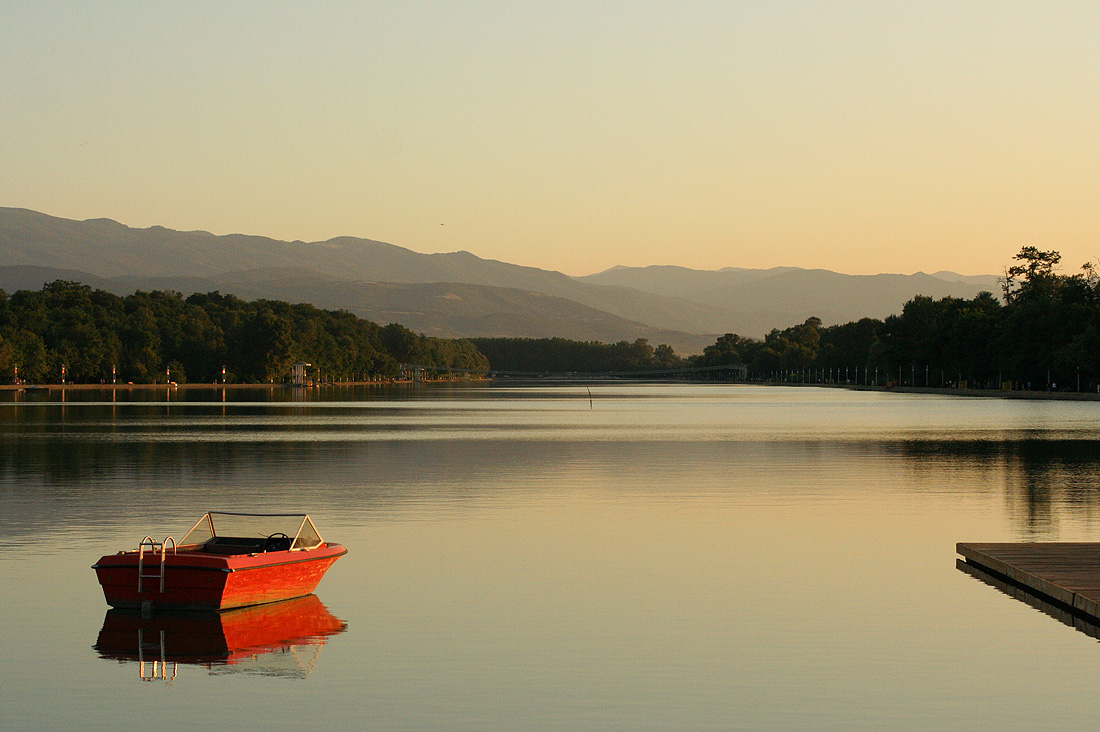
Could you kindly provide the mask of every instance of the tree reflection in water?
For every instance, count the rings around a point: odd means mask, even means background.
[[[986,473],[990,489],[1002,489],[1009,513],[1024,534],[1037,538],[1050,536],[1056,532],[1058,518],[1066,516],[1088,518],[1100,512],[1100,440],[1082,439],[1044,439],[1034,435],[1010,440],[953,440],[907,441],[902,444],[902,454],[911,462],[913,469],[942,477],[945,468],[980,470]]]

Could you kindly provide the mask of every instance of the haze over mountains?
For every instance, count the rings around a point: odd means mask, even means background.
[[[120,294],[159,288],[187,294],[217,290],[247,299],[266,298],[311,303],[326,309],[342,308],[379,323],[396,322],[417,331],[439,337],[559,337],[609,342],[647,337],[653,344],[667,343],[684,353],[696,353],[726,331],[759,338],[772,328],[785,328],[817,315],[826,325],[899,312],[903,303],[918,294],[970,298],[982,290],[997,291],[996,276],[967,277],[953,273],[856,275],[788,267],[760,270],[731,268],[708,272],[671,266],[620,267],[583,277],[480,258],[470,253],[423,254],[382,242],[345,236],[321,242],[286,242],[263,237],[176,231],[158,227],[137,230],[108,219],[66,220],[24,209],[0,207],[0,289],[38,289],[54,279],[74,280]]]

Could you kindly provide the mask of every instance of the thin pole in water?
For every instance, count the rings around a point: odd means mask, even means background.
[[[590,387],[586,387],[586,388],[588,392],[590,403],[590,410],[593,409],[593,404],[592,395]]]

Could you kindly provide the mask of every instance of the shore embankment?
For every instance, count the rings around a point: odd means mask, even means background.
[[[971,397],[1032,400],[1094,401],[1100,401],[1100,393],[1059,391],[1015,390],[956,388],[937,387],[879,386],[848,384],[774,384],[785,386],[815,388],[828,388],[895,393],[928,394],[961,397]]]
[[[415,383],[410,380],[392,380],[388,381],[370,381],[329,383],[298,387],[282,384],[248,384],[244,383],[226,384],[218,383],[144,384],[46,384],[0,385],[0,392],[53,391],[92,392],[121,392],[138,391],[153,392],[158,391],[209,390],[281,390],[291,388],[313,389],[336,388],[352,386],[388,386]]]
[[[291,388],[318,389],[350,387],[408,385],[416,383],[436,383],[430,380],[415,382],[410,380],[326,383],[304,387],[295,387],[279,384],[246,384],[196,383],[172,384],[67,384],[0,385],[0,392],[41,391],[78,392],[127,392],[134,391],[147,392],[185,390],[254,390],[261,389],[280,390]],[[877,386],[853,384],[816,384],[810,383],[748,382],[748,386],[780,386],[798,388],[846,389],[853,391],[940,395],[944,396],[1036,400],[1081,401],[1100,401],[1100,393],[1064,391],[1012,390],[961,388],[894,386]],[[611,379],[599,383],[614,384],[623,384],[623,379]],[[437,383],[454,383],[454,380],[441,380]],[[649,379],[638,383],[656,383]],[[665,383],[686,383],[682,382],[660,382]]]

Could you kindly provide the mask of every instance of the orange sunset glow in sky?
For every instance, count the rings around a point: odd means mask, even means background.
[[[125,224],[315,241],[345,235],[381,240],[423,252],[456,251],[579,275],[621,265],[673,264],[694,268],[800,266],[858,274],[950,270],[968,274],[998,274],[1024,244],[1059,250],[1067,272],[1100,255],[1100,4],[1093,2],[491,2],[273,3],[3,3],[0,41],[0,203],[69,218],[111,217]]]

